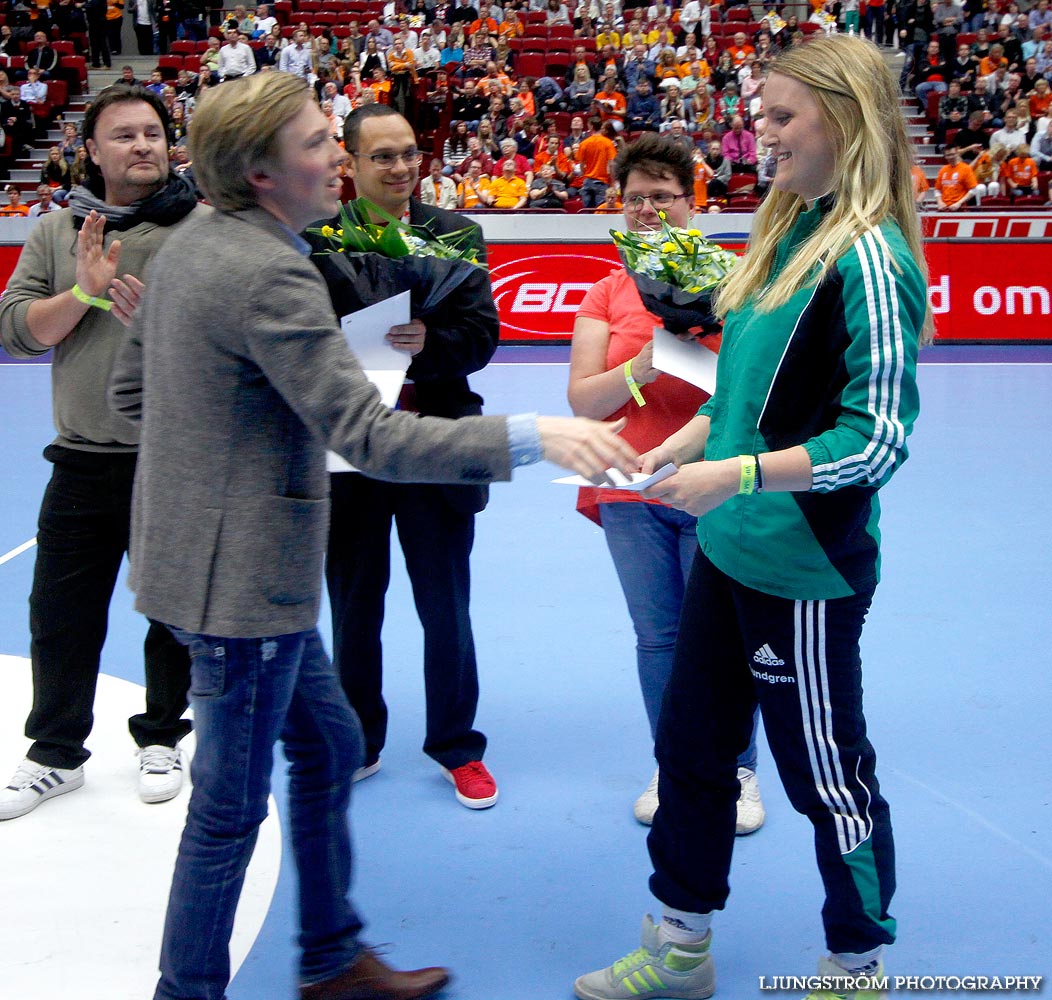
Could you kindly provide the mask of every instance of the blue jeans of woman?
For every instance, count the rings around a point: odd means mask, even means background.
[[[191,654],[191,700],[194,708],[197,749],[192,762],[193,791],[175,868],[164,930],[156,1000],[223,1000],[230,976],[229,941],[238,900],[261,822],[266,817],[275,742],[281,738],[289,764],[288,828],[299,884],[300,980],[305,984],[331,979],[353,963],[362,948],[357,939],[362,925],[348,898],[352,864],[348,810],[353,772],[363,762],[364,744],[361,729],[315,630],[265,638],[224,638],[171,630]]]
[[[652,738],[656,737],[663,698],[671,675],[685,587],[698,546],[695,517],[673,508],[638,502],[600,503],[600,515],[607,544],[615,565],[636,634],[638,675]],[[754,726],[752,740],[739,759],[739,765],[755,771],[757,755]]]

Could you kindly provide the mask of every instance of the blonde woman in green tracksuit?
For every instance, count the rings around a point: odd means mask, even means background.
[[[718,308],[725,321],[716,392],[687,425],[643,458],[644,471],[674,460],[680,471],[651,491],[651,496],[699,517],[697,554],[685,597],[676,654],[657,735],[660,805],[648,842],[654,873],[649,884],[664,914],[657,924],[645,918],[642,947],[610,967],[578,978],[574,989],[580,1000],[644,1000],[654,997],[700,1000],[715,992],[709,923],[727,899],[738,785],[734,759],[748,744],[753,710],[759,703],[769,744],[791,804],[811,821],[826,898],[822,913],[829,956],[820,961],[821,986],[806,1000],[870,1000],[880,995],[871,980],[882,974],[881,948],[894,940],[895,922],[888,910],[895,883],[889,807],[880,794],[862,708],[860,635],[879,574],[878,490],[907,456],[905,442],[919,410],[915,368],[918,344],[929,332],[925,269],[910,182],[911,157],[895,86],[878,50],[861,39],[832,35],[780,55],[766,85],[764,142],[778,161],[771,193],[759,210],[747,256],[720,293]]]

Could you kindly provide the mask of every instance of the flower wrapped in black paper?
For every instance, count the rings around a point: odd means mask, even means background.
[[[610,231],[627,273],[632,277],[645,307],[660,318],[665,328],[678,335],[700,328],[702,335],[719,332],[720,324],[712,309],[713,293],[738,262],[737,256],[704,237],[699,230],[673,227],[666,220],[664,213],[660,213],[661,228],[642,232]]]
[[[410,292],[412,317],[424,319],[432,316],[439,310],[468,309],[488,285],[489,277],[472,242],[469,228],[440,236],[426,236],[363,198],[343,205],[336,224],[307,229],[308,238],[315,252],[312,258],[327,281],[336,313],[343,316],[405,291]],[[382,225],[372,222],[373,217],[383,219]]]

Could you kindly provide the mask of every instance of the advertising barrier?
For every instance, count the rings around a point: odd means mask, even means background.
[[[1052,212],[1027,214],[924,215],[925,253],[930,270],[929,293],[939,343],[980,342],[1025,343],[1052,342]],[[619,216],[488,214],[471,217],[485,228],[494,296],[500,312],[503,342],[564,342],[571,336],[575,314],[589,288],[620,264],[608,231],[622,223]],[[744,250],[753,216],[726,213],[698,216],[693,223],[707,236],[734,251]],[[25,223],[11,228],[8,219],[0,230],[0,288],[7,283],[29,228]]]

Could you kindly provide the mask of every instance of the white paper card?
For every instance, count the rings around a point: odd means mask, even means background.
[[[614,468],[606,470],[607,481],[602,488],[609,488],[635,492],[640,492],[668,478],[677,472],[677,468],[674,464],[670,463],[650,474],[634,473],[631,477],[627,477]],[[552,480],[557,484],[591,487],[597,485],[582,476],[570,476]]]
[[[697,340],[682,341],[669,331],[655,326],[654,337],[653,366],[659,370],[679,378],[702,389],[711,395],[715,391],[716,379],[717,354]]]
[[[410,293],[407,291],[383,300],[340,319],[340,324],[349,345],[363,369],[366,378],[376,386],[385,405],[392,408],[397,402],[411,358],[409,354],[394,349],[384,338],[392,326],[409,324],[411,319],[410,306]],[[357,471],[351,464],[333,452],[327,452],[326,467],[329,472]]]

